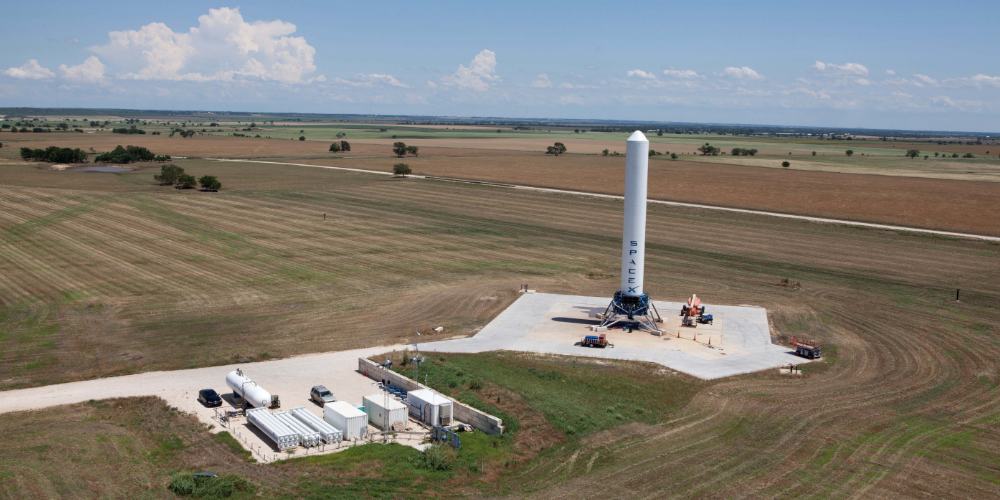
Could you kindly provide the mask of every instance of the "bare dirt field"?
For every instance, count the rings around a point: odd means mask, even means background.
[[[649,198],[656,199],[773,211],[995,235],[1000,234],[1000,214],[994,209],[1000,200],[1000,183],[815,172],[657,159],[649,162]],[[515,157],[495,156],[438,158],[434,157],[406,158],[406,163],[418,174],[492,181],[620,195],[624,189],[624,157],[520,155]],[[391,162],[360,159],[349,163],[354,168],[391,171]],[[342,162],[306,161],[317,164],[343,166]]]
[[[150,171],[104,174],[45,171],[25,165],[0,165],[0,390],[157,369],[182,368],[409,341],[414,327],[446,326],[440,338],[472,333],[512,301],[519,283],[551,293],[610,296],[617,288],[621,201],[302,168],[198,161],[183,163],[188,172],[217,175],[228,188],[213,194],[152,185]],[[694,292],[711,303],[767,307],[777,340],[801,334],[825,341],[826,362],[809,364],[802,379],[765,372],[697,386],[692,400],[660,422],[615,427],[578,438],[547,426],[543,434],[568,439],[533,461],[495,476],[498,496],[553,498],[640,496],[992,497],[1000,494],[996,481],[1000,441],[997,358],[1000,353],[1000,246],[980,242],[935,238],[687,208],[649,207],[646,287],[659,300],[680,302]],[[610,180],[620,165],[578,166]],[[675,177],[703,175],[705,165],[688,164],[671,173]],[[528,366],[538,370],[558,370],[560,361],[547,358]],[[517,392],[501,380],[483,390]],[[777,286],[784,277],[801,283],[801,289]],[[464,369],[473,374],[489,366],[473,363]],[[529,176],[531,162],[511,166]],[[538,158],[572,164],[574,157]],[[794,172],[755,169],[776,176]],[[962,302],[954,302],[955,288],[962,288]],[[524,405],[540,404],[524,393]]]

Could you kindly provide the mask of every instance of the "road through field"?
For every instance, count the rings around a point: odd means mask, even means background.
[[[707,209],[767,216],[821,223],[837,224],[875,229],[895,231],[904,231],[953,238],[965,238],[995,242],[1000,242],[1000,237],[958,232],[925,229],[838,219],[790,214],[777,212],[746,209],[660,200],[649,200],[649,203],[691,208]],[[520,185],[421,175],[412,175],[408,177],[421,179],[479,184],[533,191],[575,195],[611,199],[623,199],[623,196],[579,191],[537,187]],[[297,163],[264,161],[244,159],[213,159],[222,162],[238,162],[268,164],[319,168],[391,176],[393,173],[374,170],[316,165]]]

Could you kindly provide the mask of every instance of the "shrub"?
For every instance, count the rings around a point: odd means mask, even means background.
[[[197,184],[197,180],[193,175],[185,174],[180,174],[177,179],[177,187],[180,189],[190,189],[194,188]]]
[[[447,471],[453,468],[456,454],[450,445],[438,443],[427,448],[423,453],[423,466],[428,469],[434,471]]]
[[[846,150],[845,153],[848,156],[852,156],[854,153],[854,151],[852,150]]]
[[[221,182],[214,176],[206,175],[197,180],[203,189],[211,191],[218,191],[221,187]]]
[[[335,142],[330,145],[329,151],[332,152],[340,152],[341,148],[340,149],[340,144],[337,142]]]
[[[975,156],[971,153],[967,153],[962,157],[965,158],[975,158]]]
[[[218,477],[205,477],[195,478],[191,473],[183,473],[173,476],[167,488],[176,495],[207,499],[221,499],[230,498],[236,495],[243,497],[253,496],[257,489],[243,477],[231,474],[225,474]]]
[[[397,176],[406,176],[411,174],[412,172],[410,168],[407,164],[402,163],[398,163],[393,165],[393,174]]]
[[[154,180],[158,182],[162,185],[173,185],[178,182],[180,176],[184,174],[184,169],[173,164],[161,165],[161,174],[154,175]]]
[[[550,154],[555,156],[559,156],[561,154],[565,153],[567,150],[566,146],[561,142],[557,142],[552,146],[547,147],[546,154]]]
[[[301,141],[305,141],[305,137],[304,136],[300,136],[299,139]]]
[[[782,165],[782,167],[786,168],[790,167],[790,162],[788,161],[783,161],[781,165]]]

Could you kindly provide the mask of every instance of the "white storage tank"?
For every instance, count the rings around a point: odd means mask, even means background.
[[[444,427],[451,425],[453,422],[453,401],[429,389],[423,389],[421,390],[411,391],[407,393],[407,400],[410,414],[414,416],[423,422],[432,426],[437,425]]]
[[[259,408],[266,408],[270,406],[271,401],[271,397],[270,393],[259,386],[238,369],[229,373],[226,378],[226,383],[233,391],[235,396],[245,398],[250,405]]]
[[[364,396],[363,401],[365,411],[369,416],[369,420],[372,425],[384,430],[399,431],[405,430],[405,426],[407,419],[407,406],[393,398],[382,393]]]
[[[323,407],[324,411],[324,420],[343,433],[343,439],[346,440],[363,438],[367,435],[368,417],[366,413],[343,401],[338,401],[333,403],[328,403]]]
[[[300,443],[300,436],[293,430],[280,421],[266,409],[262,408],[257,408],[246,411],[246,417],[248,422],[253,424],[273,441],[274,441],[278,449],[282,450],[295,447]]]
[[[315,415],[304,407],[297,407],[289,410],[291,415],[312,429],[319,433],[322,440],[328,444],[340,443],[343,439],[343,433],[325,421]]]

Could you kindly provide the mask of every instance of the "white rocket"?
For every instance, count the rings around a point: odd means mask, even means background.
[[[640,131],[636,131],[627,139],[626,154],[626,178],[624,196],[624,213],[622,259],[621,292],[623,296],[637,297],[643,294],[643,284],[648,168],[649,142]]]

